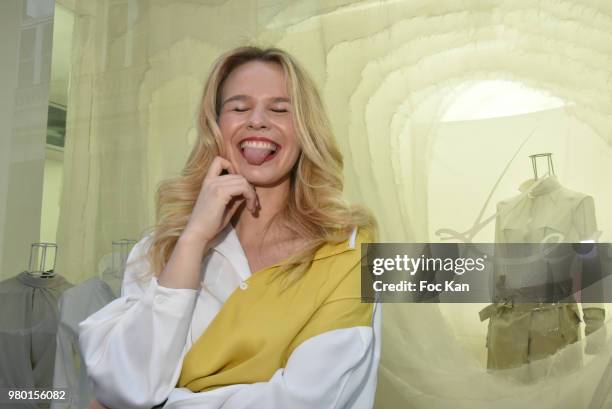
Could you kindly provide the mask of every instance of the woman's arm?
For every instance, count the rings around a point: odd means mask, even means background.
[[[334,272],[343,276],[342,280],[316,310],[302,329],[296,336],[286,350],[286,363],[265,382],[233,385],[195,394],[182,389],[171,394],[164,409],[242,409],[253,408],[282,409],[286,408],[297,409],[335,409],[340,408],[371,409],[374,401],[381,344],[381,307],[379,303],[361,303],[361,254],[348,252],[346,257],[356,257],[347,263],[353,266],[347,273]],[[365,232],[350,246],[357,249],[365,239]]]
[[[337,409],[341,408],[362,409],[369,409],[373,408],[376,386],[378,365],[380,358],[380,324],[381,318],[380,305],[374,304],[372,328],[363,326],[332,330],[308,339],[298,346],[291,355],[285,368],[279,369],[268,382],[255,383],[238,391],[219,408],[226,409],[253,409],[257,408],[276,409],[290,408],[295,409]],[[346,307],[351,308],[354,301],[346,300]]]
[[[225,227],[243,202],[250,211],[255,213],[257,205],[257,197],[254,189],[244,177],[235,173],[232,163],[218,155],[212,162],[203,181],[201,188],[189,219],[165,268],[159,276],[159,284],[165,287],[174,288],[199,288],[200,278],[200,270],[202,258],[207,251],[209,245]],[[229,172],[224,176],[223,171]]]
[[[210,243],[227,224],[242,202],[250,211],[256,212],[257,196],[252,186],[242,176],[235,174],[232,164],[224,158],[216,157],[209,167],[188,222],[178,240],[164,269],[157,278],[153,277],[146,288],[137,284],[137,276],[153,272],[147,260],[143,240],[136,245],[130,254],[124,275],[122,296],[81,323],[79,341],[88,373],[93,382],[94,394],[99,402],[114,409],[149,408],[164,401],[177,382],[186,348],[186,342],[201,279],[201,263]],[[230,173],[223,175],[224,169]]]
[[[306,339],[298,344],[290,355],[284,368],[278,369],[267,382],[233,385],[198,393],[192,393],[185,389],[176,390],[169,398],[163,409],[313,409],[338,409],[342,408],[361,409],[371,409],[373,405],[377,379],[377,371],[380,358],[381,309],[379,304],[361,304],[359,299],[341,299],[325,304],[316,314],[310,326],[306,328]],[[338,319],[342,322],[346,322],[356,315],[362,315],[369,307],[371,312],[371,326],[363,325],[341,328],[318,333],[318,330],[329,325],[330,320]],[[307,337],[314,332],[319,335]]]
[[[195,289],[173,289],[160,286],[154,277],[148,284],[141,284],[138,280],[138,275],[151,270],[144,251],[149,239],[148,237],[135,244],[128,258],[122,289],[122,296],[86,319],[79,326],[79,343],[88,374],[92,381],[94,395],[100,403],[114,409],[149,408],[164,401],[175,385],[178,378],[197,293]]]

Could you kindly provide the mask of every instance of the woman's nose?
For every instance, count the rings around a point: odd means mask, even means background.
[[[264,108],[256,107],[251,110],[248,120],[247,127],[254,128],[254,129],[265,128],[268,126],[268,119]]]

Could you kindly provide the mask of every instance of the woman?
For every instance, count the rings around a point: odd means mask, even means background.
[[[131,252],[125,272],[121,297],[80,324],[80,345],[97,401],[110,408],[148,408],[163,404],[163,408],[293,408],[372,408],[380,350],[380,307],[360,300],[360,243],[374,240],[375,222],[367,211],[342,200],[342,157],[334,143],[320,97],[310,79],[292,57],[282,50],[242,47],[224,54],[215,64],[204,88],[199,120],[199,137],[180,178],[164,182],[158,192],[158,222],[153,233],[141,240]]]

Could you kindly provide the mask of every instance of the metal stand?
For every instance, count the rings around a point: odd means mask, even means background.
[[[111,266],[113,274],[118,275],[122,275],[126,265],[128,256],[131,249],[136,242],[136,240],[124,238],[116,241],[112,241],[112,266]]]
[[[32,243],[31,246],[30,257],[28,265],[28,273],[34,276],[43,277],[51,277],[55,276],[55,272],[57,249],[57,245],[54,243],[48,243],[40,242],[38,243]],[[47,260],[52,258],[51,269],[47,269]],[[53,255],[48,254],[48,249],[53,249]]]
[[[538,154],[528,155],[531,160],[533,170],[534,174],[534,180],[538,181],[537,160],[537,159],[542,157],[547,159],[548,173],[550,175],[556,175],[554,169],[554,167],[552,159],[552,153],[540,153]]]

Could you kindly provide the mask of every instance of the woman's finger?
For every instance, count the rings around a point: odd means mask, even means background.
[[[230,161],[217,155],[213,160],[205,177],[205,180],[210,180],[221,175],[221,174],[224,169],[228,171],[229,173],[234,174],[236,173],[233,166]]]
[[[226,225],[235,213],[239,207],[243,204],[245,204],[245,200],[243,196],[234,196],[226,208],[225,213],[223,219],[223,224]]]
[[[241,181],[230,181],[222,185],[218,186],[219,192],[222,192],[226,199],[226,204],[228,204],[232,198],[232,197],[242,195],[247,201],[247,207],[250,211],[254,211],[257,206],[257,197],[255,192],[253,188],[245,179]]]
[[[246,179],[244,177],[238,174],[226,174],[228,175],[223,175],[219,176],[215,179],[215,183],[224,183],[238,180],[238,181]]]

